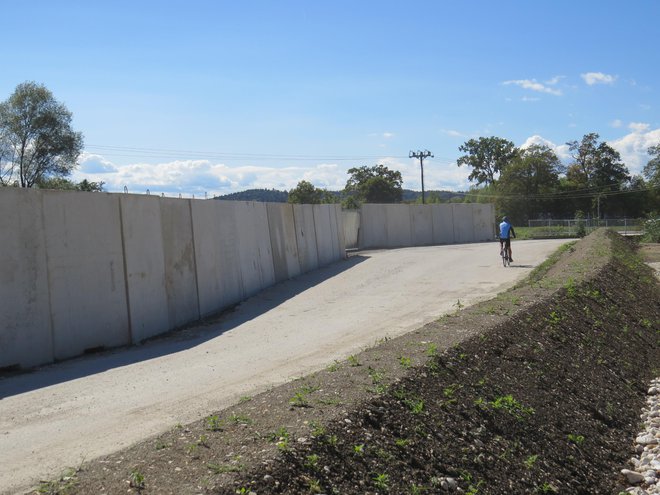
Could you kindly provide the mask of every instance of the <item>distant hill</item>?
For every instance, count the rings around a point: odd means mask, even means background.
[[[248,190],[215,197],[214,199],[222,200],[243,201],[253,201],[283,203],[288,201],[288,192],[274,189],[250,189]],[[463,198],[463,193],[451,191],[432,190],[424,192],[427,199],[433,194],[437,194],[444,202],[456,197]],[[403,191],[403,202],[416,202],[421,196],[421,191],[416,191],[405,189]],[[338,202],[341,194],[339,191],[329,191],[331,194],[336,195]]]

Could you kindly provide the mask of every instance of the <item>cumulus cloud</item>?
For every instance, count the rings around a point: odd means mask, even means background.
[[[513,80],[504,81],[502,84],[507,85],[515,85],[528,90],[555,95],[558,96],[562,95],[561,90],[551,87],[559,81],[559,78],[557,77],[544,84],[533,79]]]
[[[523,149],[528,148],[533,145],[537,145],[546,146],[554,151],[558,157],[562,162],[567,163],[571,158],[569,150],[569,146],[565,144],[558,145],[538,135],[535,135],[528,137],[526,141],[519,147]]]
[[[636,175],[641,174],[642,169],[648,162],[650,158],[647,152],[649,147],[660,144],[660,128],[652,130],[650,125],[641,123],[631,123],[629,126],[632,132],[618,139],[607,142],[610,146],[620,153],[622,160],[628,168],[631,174]]]
[[[582,79],[584,80],[587,85],[606,84],[612,84],[616,81],[617,76],[610,75],[599,72],[590,72],[581,74]]]

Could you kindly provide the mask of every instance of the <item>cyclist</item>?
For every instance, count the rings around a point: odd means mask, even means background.
[[[509,261],[513,262],[512,256],[511,243],[511,237],[515,238],[516,237],[514,228],[509,221],[507,216],[504,216],[499,226],[499,235],[500,245],[501,251],[506,248],[508,255]]]

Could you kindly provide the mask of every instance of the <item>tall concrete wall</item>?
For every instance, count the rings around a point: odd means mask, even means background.
[[[171,330],[228,307],[273,284],[343,258],[345,250],[340,208],[335,205],[292,205],[176,199],[120,194],[28,190],[13,188],[0,188],[0,208],[9,214],[0,215],[0,368],[29,367],[75,356],[92,349],[128,345]]]
[[[494,206],[490,204],[442,204],[420,205],[394,204],[365,204],[360,208],[359,231],[353,233],[358,239],[359,249],[390,248],[439,244],[466,243],[492,240],[494,233]],[[343,229],[355,228],[356,222],[351,216],[346,218]],[[352,234],[346,234],[347,239]]]

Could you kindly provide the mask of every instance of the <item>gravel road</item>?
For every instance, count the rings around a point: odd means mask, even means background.
[[[217,320],[139,346],[76,359],[35,370],[30,373],[0,378],[0,493],[20,493],[41,480],[52,479],[68,467],[117,450],[173,427],[202,418],[239,400],[241,396],[250,395],[343,359],[386,336],[394,337],[417,328],[460,306],[487,299],[511,286],[565,241],[517,241],[513,243],[515,261],[510,268],[502,268],[496,243],[424,247],[355,253],[348,259],[261,292]]]

